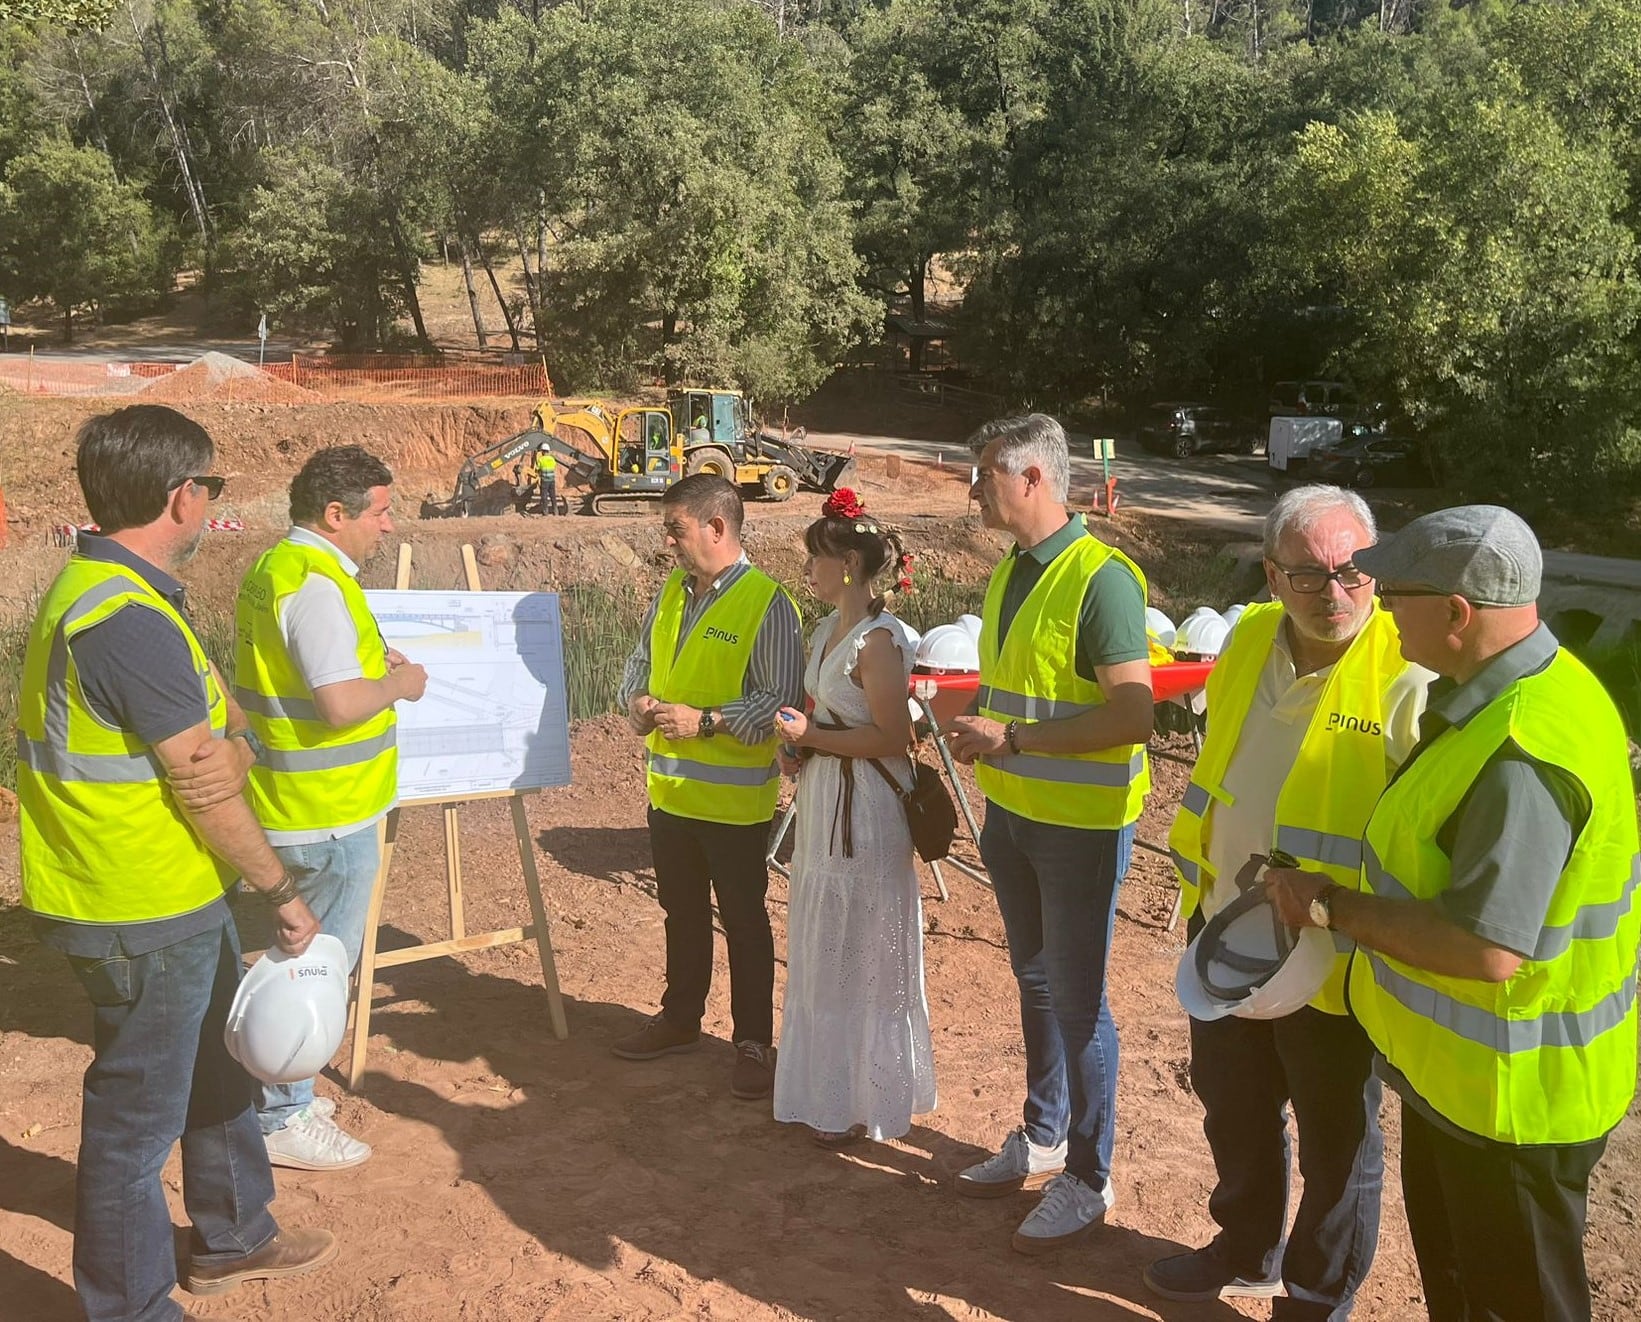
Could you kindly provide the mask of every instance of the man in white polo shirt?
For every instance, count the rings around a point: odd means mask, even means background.
[[[382,463],[357,445],[321,449],[307,461],[290,486],[292,528],[284,539],[260,557],[244,579],[237,599],[235,693],[250,726],[247,740],[256,756],[248,781],[251,801],[264,830],[324,929],[343,941],[353,965],[359,958],[379,856],[377,825],[396,801],[397,773],[394,703],[421,698],[427,683],[426,669],[386,646],[355,577],[389,530],[392,473]],[[315,1097],[312,1080],[266,1087],[258,1113],[272,1164],[308,1170],[334,1170],[361,1164],[372,1150],[334,1124],[332,1102]]]

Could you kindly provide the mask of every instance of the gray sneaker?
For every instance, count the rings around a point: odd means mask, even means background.
[[[329,1118],[321,1118],[309,1107],[304,1107],[281,1129],[264,1136],[270,1165],[312,1171],[340,1170],[363,1164],[372,1154],[371,1146],[349,1136]]]
[[[1042,1253],[1077,1240],[1105,1216],[1115,1202],[1114,1191],[1109,1181],[1098,1190],[1074,1175],[1062,1172],[1048,1184],[1041,1200],[1018,1228],[1011,1244],[1017,1251],[1028,1254]]]
[[[1018,1191],[1040,1189],[1063,1171],[1067,1148],[1065,1141],[1050,1149],[1031,1143],[1022,1127],[1011,1132],[998,1152],[989,1158],[960,1172],[956,1179],[956,1192],[967,1197],[986,1198],[1002,1197]]]

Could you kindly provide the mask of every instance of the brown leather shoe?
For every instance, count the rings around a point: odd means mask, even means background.
[[[665,1054],[693,1050],[700,1044],[699,1025],[687,1028],[670,1022],[664,1014],[657,1014],[641,1029],[611,1043],[611,1052],[618,1057],[630,1060],[648,1060],[657,1058]]]
[[[212,1295],[226,1292],[248,1281],[298,1276],[318,1269],[334,1259],[339,1249],[335,1236],[326,1229],[309,1228],[278,1232],[266,1245],[246,1257],[219,1263],[190,1263],[184,1288],[194,1295]]]
[[[776,1054],[774,1048],[748,1040],[737,1044],[737,1058],[732,1072],[731,1091],[735,1097],[750,1100],[762,1099],[772,1095]]]

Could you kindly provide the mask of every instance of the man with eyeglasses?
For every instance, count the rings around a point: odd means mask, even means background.
[[[1622,718],[1601,684],[1538,620],[1542,559],[1537,539],[1521,518],[1498,506],[1467,506],[1426,514],[1385,544],[1357,555],[1398,623],[1404,655],[1438,672],[1416,746],[1379,799],[1365,830],[1359,891],[1310,870],[1273,869],[1266,884],[1284,922],[1328,927],[1357,943],[1349,974],[1350,1005],[1377,1049],[1376,1069],[1402,1098],[1404,1201],[1431,1319],[1589,1319],[1591,1300],[1582,1246],[1590,1175],[1635,1093],[1637,1061],[1636,965],[1641,926],[1635,891],[1641,878],[1635,799]]]
[[[1208,733],[1169,839],[1192,937],[1279,850],[1343,885],[1356,885],[1362,827],[1395,766],[1413,747],[1430,672],[1403,660],[1391,616],[1378,609],[1360,555],[1377,537],[1373,515],[1359,496],[1334,486],[1310,485],[1285,492],[1265,520],[1265,576],[1274,601],[1244,611],[1208,681]],[[1280,1019],[1191,1019],[1191,1080],[1205,1110],[1204,1127],[1218,1176],[1208,1210],[1221,1229],[1210,1245],[1151,1263],[1144,1279],[1162,1297],[1183,1300],[1276,1296],[1273,1318],[1345,1318],[1372,1262],[1378,1229],[1383,1143],[1378,1121],[1380,1084],[1371,1074],[1372,1046],[1346,1008],[1344,985],[1348,953],[1339,953],[1329,979],[1309,1004]],[[1291,1105],[1297,1123],[1303,1192],[1291,1233],[1285,1237],[1291,1158],[1285,1115]]]
[[[212,1295],[249,1280],[300,1275],[334,1258],[337,1244],[328,1230],[281,1231],[268,1211],[275,1190],[255,1114],[253,1082],[225,1048],[222,1030],[240,977],[240,948],[225,897],[236,876],[269,903],[278,947],[297,955],[320,929],[242,797],[242,749],[229,735],[244,723],[187,619],[183,585],[173,576],[199,545],[208,505],[224,480],[207,474],[215,449],[202,427],[172,409],[152,405],[125,408],[87,421],[77,434],[77,478],[102,535],[85,534],[41,603],[25,653],[17,722],[22,898],[44,943],[64,953],[93,1006],[93,1058],[85,1074],[74,1224],[73,1273],[88,1319],[181,1319],[173,1228],[160,1173],[174,1144],[182,1142],[183,1203],[192,1222],[185,1288]]]
[[[426,669],[385,644],[356,576],[392,527],[390,469],[359,445],[322,448],[309,458],[290,485],[290,532],[252,564],[236,600],[235,695],[247,714],[246,742],[256,755],[248,774],[251,803],[265,831],[327,932],[342,940],[352,968],[360,956],[379,859],[378,825],[397,800],[396,702],[420,700],[427,685]],[[337,1171],[361,1164],[371,1156],[371,1147],[336,1125],[332,1101],[315,1096],[313,1079],[264,1087],[258,1116],[273,1165],[311,1171]]]

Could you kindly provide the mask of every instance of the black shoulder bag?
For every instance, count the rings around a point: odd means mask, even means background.
[[[878,759],[868,759],[902,802],[916,853],[926,862],[935,862],[948,856],[956,831],[957,813],[948,789],[938,772],[914,756],[911,760],[914,781],[910,789],[903,788]]]

